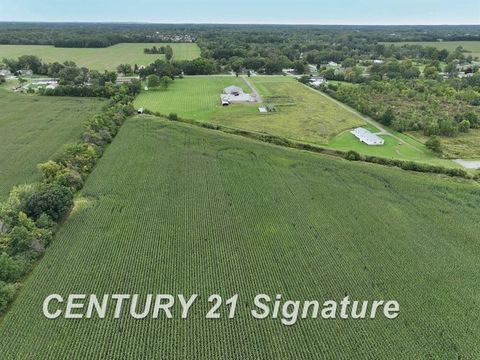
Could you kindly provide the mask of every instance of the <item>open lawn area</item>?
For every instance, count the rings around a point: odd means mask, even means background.
[[[384,146],[370,146],[360,142],[350,131],[346,131],[333,139],[327,146],[341,150],[353,150],[362,154],[409,161],[414,161],[449,167],[461,167],[451,160],[441,159],[429,150],[421,143],[410,137],[395,132],[394,137],[390,135],[378,135],[385,140]],[[367,127],[370,131],[375,132],[371,127]],[[398,138],[402,140],[400,142]]]
[[[36,55],[45,62],[55,62],[74,61],[78,66],[101,71],[106,70],[115,70],[119,64],[143,65],[147,66],[159,58],[164,59],[164,54],[144,54],[144,48],[150,48],[154,45],[158,47],[168,45],[160,43],[124,43],[104,48],[59,48],[51,46],[39,45],[0,45],[0,61],[4,58],[17,58],[23,55]],[[200,56],[200,50],[196,43],[170,43],[174,53],[173,60],[191,60]]]
[[[273,104],[278,111],[261,115],[258,110],[259,104],[236,104],[225,107],[221,106],[219,97],[224,87],[231,85],[241,86],[245,91],[251,91],[241,78],[223,76],[211,77],[189,77],[175,80],[172,86],[166,91],[144,91],[136,98],[135,107],[144,107],[164,114],[175,113],[184,118],[190,118],[252,131],[263,132],[296,140],[319,144],[324,144],[342,131],[365,124],[364,120],[359,116],[344,109],[328,98],[312,91],[299,83],[291,77],[275,76],[256,76],[249,79],[261,94],[265,104]]]
[[[480,57],[480,41],[449,41],[437,42],[434,41],[430,42],[395,42],[383,43],[386,44],[391,44],[399,46],[406,45],[404,44],[427,46],[431,46],[435,47],[440,50],[445,49],[449,51],[454,51],[458,46],[462,46],[466,50],[469,52],[465,53],[466,56],[470,55],[475,58],[476,57]]]
[[[48,160],[58,152],[64,144],[77,141],[82,133],[82,124],[88,118],[101,111],[104,102],[98,99],[45,97],[30,95],[17,94],[0,88],[0,201],[4,200],[13,186],[31,182],[39,177],[39,173],[37,169],[37,164]]]
[[[127,121],[88,179],[81,195],[89,205],[75,210],[61,228],[44,257],[33,270],[0,325],[1,359],[375,359],[477,359],[480,352],[478,311],[480,247],[480,194],[478,184],[419,174],[371,164],[354,163],[272,145],[144,115]],[[127,315],[132,301],[127,299],[119,319],[114,319],[112,301],[105,319],[100,319],[94,310],[92,319],[47,319],[42,313],[42,303],[48,294],[97,294],[141,294],[137,312],[143,312],[146,294],[200,294],[185,320],[180,318],[180,305],[175,302],[172,319],[167,319],[161,310],[158,318],[134,319]],[[340,319],[334,320],[298,318],[296,325],[284,326],[279,319],[254,319],[250,314],[256,294],[282,295],[282,300],[338,301],[348,295],[353,300],[395,299],[401,305],[399,318],[391,320],[379,315],[373,320]],[[227,306],[220,307],[221,319],[205,319],[209,294],[239,295],[235,318],[227,319]],[[65,309],[65,304],[54,304],[50,310]],[[72,310],[77,314],[85,314],[85,308]]]

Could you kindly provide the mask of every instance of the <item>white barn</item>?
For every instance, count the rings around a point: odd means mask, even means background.
[[[377,135],[372,133],[366,129],[360,127],[352,130],[350,132],[362,142],[368,145],[372,145],[376,146],[380,145],[384,145],[384,139],[383,139]]]

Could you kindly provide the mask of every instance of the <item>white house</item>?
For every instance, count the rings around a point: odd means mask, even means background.
[[[10,70],[6,69],[0,69],[0,76],[10,76],[11,74]]]
[[[383,60],[375,59],[374,61],[373,59],[373,64],[382,64],[385,62]]]
[[[384,145],[384,139],[383,139],[377,135],[372,133],[366,129],[359,127],[349,131],[362,142],[368,145],[372,145],[376,146],[380,145]]]

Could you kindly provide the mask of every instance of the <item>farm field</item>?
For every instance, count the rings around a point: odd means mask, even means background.
[[[45,62],[55,62],[74,61],[78,66],[101,71],[106,70],[115,70],[118,65],[127,63],[132,65],[136,64],[146,66],[160,58],[164,59],[164,55],[158,54],[144,54],[143,49],[156,45],[157,47],[168,44],[154,43],[122,43],[106,48],[57,48],[52,46],[38,45],[0,45],[0,60],[4,58],[17,58],[23,55],[35,55],[41,58]],[[196,43],[170,43],[174,53],[173,60],[191,60],[200,56],[200,50]]]
[[[76,98],[55,98],[18,94],[2,89],[0,90],[0,201],[5,199],[11,189],[15,185],[31,182],[39,177],[36,165],[49,159],[65,144],[78,140],[82,133],[82,122],[100,111],[104,102],[96,99]]]
[[[480,41],[448,41],[438,42],[433,41],[429,42],[395,42],[385,43],[383,44],[396,45],[401,46],[407,44],[411,44],[425,46],[431,46],[435,47],[440,50],[445,49],[449,51],[454,51],[458,46],[462,46],[462,47],[469,52],[464,54],[467,56],[470,55],[475,58],[476,57],[480,57]]]
[[[224,87],[231,85],[241,86],[245,91],[250,91],[242,78],[228,77],[187,77],[183,79],[177,79],[167,92],[155,91],[142,92],[135,101],[135,107],[143,107],[166,114],[173,112],[184,118],[190,118],[257,132],[264,132],[296,140],[319,144],[326,143],[330,139],[344,130],[366,124],[360,117],[340,107],[329,99],[306,88],[290,77],[276,76],[256,76],[249,79],[261,94],[265,103],[275,105],[277,112],[265,114],[258,113],[258,104],[235,104],[228,107],[221,107],[219,100],[219,96]]]
[[[479,327],[479,299],[480,224],[477,220],[480,209],[480,189],[478,185],[372,165],[355,163],[277,147],[143,115],[127,121],[89,178],[78,202],[82,204],[61,228],[55,240],[24,285],[13,305],[0,324],[0,347],[3,359],[52,358],[104,358],[263,359],[353,358],[357,359],[402,358],[474,359],[480,356]],[[47,320],[41,311],[43,299],[49,294],[91,293],[100,295],[118,293],[132,294],[164,293],[200,294],[201,301],[188,318],[133,320],[127,317],[120,319]],[[254,320],[249,314],[253,297],[258,293],[282,294],[285,299],[341,299],[347,294],[356,299],[396,299],[401,305],[400,317],[394,320],[342,320],[300,319],[296,325],[287,327],[278,320]],[[216,293],[226,296],[240,294],[237,315],[234,319],[204,320],[207,309],[206,296]]]

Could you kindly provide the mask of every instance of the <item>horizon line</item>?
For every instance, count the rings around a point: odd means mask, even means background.
[[[480,23],[477,24],[473,23],[414,23],[410,24],[406,23],[373,23],[369,24],[363,23],[306,23],[297,22],[299,23],[251,22],[167,22],[133,21],[101,21],[79,20],[63,20],[59,21],[55,20],[40,21],[28,20],[0,20],[0,23],[29,23],[34,24],[36,23],[47,24],[123,24],[154,25],[270,25],[299,26],[480,26]]]

